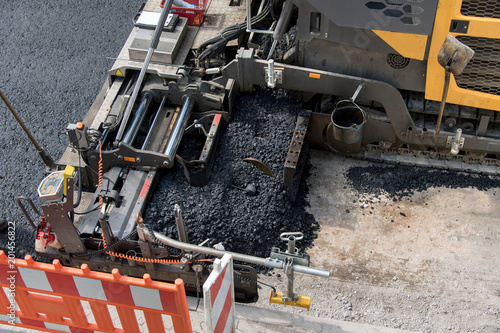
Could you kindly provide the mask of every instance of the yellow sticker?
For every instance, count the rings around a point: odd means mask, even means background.
[[[120,76],[124,76],[124,74],[119,70],[121,69],[117,69],[115,73],[115,75]]]
[[[314,73],[310,73],[309,76],[311,78],[316,79],[320,79],[321,77],[321,75],[319,74]]]
[[[133,157],[126,157],[125,155],[124,160],[124,161],[131,162],[136,162],[136,159]]]

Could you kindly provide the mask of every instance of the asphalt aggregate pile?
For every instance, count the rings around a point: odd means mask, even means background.
[[[107,73],[133,27],[133,19],[143,0],[73,1],[69,0],[43,1],[16,0],[12,1],[1,1],[0,22],[0,88],[31,131],[42,148],[56,160],[66,148],[58,141],[57,134],[65,129],[68,123],[79,121],[85,116],[106,79]],[[16,197],[22,195],[32,198],[39,208],[42,203],[36,192],[37,186],[45,176],[45,167],[33,146],[4,104],[0,100],[0,217],[16,223],[15,250],[18,258],[34,251],[34,233],[15,202]],[[6,232],[0,232],[0,249],[6,250],[8,238]]]
[[[221,242],[226,250],[263,257],[268,257],[272,246],[277,246],[284,250],[287,245],[280,240],[280,234],[284,232],[303,232],[305,238],[296,245],[303,249],[312,244],[318,225],[313,216],[306,212],[306,188],[304,180],[300,186],[297,201],[293,204],[287,199],[283,184],[283,166],[298,114],[301,110],[300,105],[288,92],[279,90],[275,91],[257,89],[252,93],[241,95],[236,103],[234,118],[225,131],[220,141],[211,177],[208,185],[201,187],[188,186],[182,168],[178,167],[163,177],[148,207],[144,220],[156,230],[177,239],[177,231],[173,210],[175,204],[179,204],[182,210],[190,243],[198,244],[210,238],[210,246]],[[243,160],[249,157],[260,160],[272,170],[274,177],[269,176]],[[252,192],[244,189],[256,187],[254,196]],[[180,155],[184,153],[181,148]]]

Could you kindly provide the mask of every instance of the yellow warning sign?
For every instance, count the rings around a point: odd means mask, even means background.
[[[124,76],[124,74],[119,70],[121,69],[117,69],[115,73],[115,75],[120,76]]]

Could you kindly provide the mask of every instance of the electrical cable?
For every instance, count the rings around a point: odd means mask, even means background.
[[[78,187],[77,198],[73,205],[73,209],[76,209],[79,205],[81,201],[82,193],[82,187],[83,189],[82,180],[81,172],[82,174],[81,161],[81,153],[79,150],[78,155],[78,162],[79,166],[78,173]]]

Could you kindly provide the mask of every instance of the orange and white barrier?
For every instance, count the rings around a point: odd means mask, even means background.
[[[207,332],[214,333],[226,333],[234,332],[234,317],[235,305],[234,298],[233,263],[231,255],[225,254],[222,258],[214,260],[214,269],[206,281],[203,286],[204,296],[205,314],[207,326]]]
[[[162,315],[170,315],[175,332],[192,332],[192,330],[183,281],[178,279],[172,284],[152,280],[147,273],[142,279],[122,276],[115,268],[111,274],[91,271],[85,263],[80,269],[62,266],[58,260],[54,260],[53,264],[37,263],[30,256],[26,256],[25,260],[15,259],[15,266],[1,250],[0,252],[0,313],[0,323],[51,332],[80,332],[84,333],[97,332],[141,332],[136,315],[138,311],[142,312],[145,322],[142,328],[152,332],[166,332]],[[119,321],[111,319],[115,308]]]

